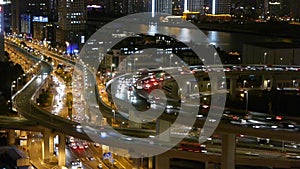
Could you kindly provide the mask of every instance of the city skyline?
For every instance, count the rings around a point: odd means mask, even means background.
[[[124,169],[218,169],[247,169],[282,168],[287,169],[300,168],[299,160],[300,156],[300,122],[299,117],[300,63],[299,2],[295,0],[173,0],[167,1],[149,0],[6,0],[0,7],[0,168],[54,168],[85,169],[89,168]]]

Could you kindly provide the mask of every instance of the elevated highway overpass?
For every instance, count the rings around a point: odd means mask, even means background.
[[[16,94],[13,100],[14,104],[19,113],[26,118],[31,120],[35,125],[38,124],[46,127],[58,132],[69,135],[79,138],[87,140],[91,140],[81,129],[81,131],[76,128],[80,124],[61,118],[43,110],[32,103],[31,99],[35,92],[42,84],[37,75],[33,81],[22,90]],[[291,141],[299,141],[300,132],[294,132],[280,131],[274,131],[270,132],[270,130],[256,129],[249,128],[231,125],[224,122],[221,122],[218,126],[215,132],[218,133],[233,135],[240,134],[251,135],[259,137],[267,137],[271,139],[275,139]],[[47,62],[41,61],[41,70],[39,73],[43,81],[47,77],[42,75],[49,74],[52,69],[51,65]],[[113,118],[112,117],[111,109],[107,106],[100,100],[99,102],[101,113],[109,118]],[[167,114],[163,114],[159,119],[166,121],[170,121],[174,120],[175,116]],[[137,147],[140,142],[142,146],[149,145],[149,143],[144,142],[139,139],[134,138],[130,141],[133,145],[135,141]],[[200,128],[204,125],[205,121],[200,119],[196,121],[195,126]],[[125,145],[124,140],[116,140]],[[141,130],[140,129],[136,129],[135,133]],[[118,119],[122,116],[117,116]],[[95,132],[92,129],[91,132]],[[233,152],[229,153],[232,155]],[[109,145],[109,142],[106,143]]]

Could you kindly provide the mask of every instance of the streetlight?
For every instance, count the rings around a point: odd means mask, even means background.
[[[244,80],[243,83],[243,88],[245,88],[246,82],[248,81]]]
[[[66,47],[66,51],[67,51],[70,45],[71,44],[67,41],[65,41]]]
[[[181,87],[178,91],[178,95],[181,99],[182,97],[182,89]]]
[[[134,58],[134,62],[133,67],[134,71],[136,68],[136,61],[138,61],[138,58]]]
[[[264,63],[265,64],[266,64],[266,60],[267,52],[264,52],[264,61],[263,59]]]
[[[207,83],[207,91],[209,89],[210,83]]]
[[[196,83],[194,86],[194,93],[197,92],[195,93],[200,93],[196,90],[198,90],[198,85]]]
[[[189,96],[190,90],[190,82],[188,81],[186,82],[187,86],[187,93]]]
[[[111,65],[111,77],[113,77],[113,67],[115,67],[115,64],[113,62]]]
[[[129,71],[131,72],[132,70],[132,66],[131,68],[132,65],[130,61],[128,64],[130,67]]]
[[[245,90],[244,92],[246,100],[246,114],[248,111],[248,91]]]
[[[112,110],[113,116],[115,121],[116,115],[116,114],[115,110]]]
[[[293,82],[293,87],[295,87],[295,80],[291,81]]]
[[[221,88],[223,89],[225,84],[224,80],[221,84]]]
[[[169,59],[170,61],[169,65],[171,68],[171,60],[173,56],[173,54],[171,54]]]
[[[216,59],[217,53],[215,51],[214,56],[214,64],[216,64]]]

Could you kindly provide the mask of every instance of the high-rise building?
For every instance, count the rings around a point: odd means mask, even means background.
[[[6,6],[7,8],[10,3],[10,1],[9,0],[5,0],[1,2],[0,7],[0,61],[3,61],[5,57],[4,48],[4,37],[5,27],[6,29],[5,24],[6,26],[5,22],[5,18],[6,18],[5,16],[7,13],[8,12],[4,9]]]
[[[231,5],[231,0],[212,0],[212,14],[228,14],[230,13]]]
[[[15,33],[19,34],[20,32],[20,13],[19,0],[11,0],[11,4],[12,18],[12,32]]]
[[[126,15],[136,13],[145,12],[149,12],[150,6],[149,0],[110,0],[106,1],[106,12],[111,15]]]
[[[12,32],[19,33],[26,33],[31,34],[33,33],[32,20],[34,16],[48,16],[48,0],[26,0],[22,1],[18,0],[11,0],[12,23]],[[22,29],[20,28],[25,28],[25,24],[26,25],[26,29]]]
[[[49,0],[48,9],[48,14],[49,22],[57,22],[58,20],[58,0]]]
[[[290,0],[290,4],[291,8],[290,13],[291,17],[298,20],[299,22],[300,16],[300,1],[298,0]]]
[[[204,5],[204,0],[187,0],[187,9],[188,11],[197,12],[201,12],[201,8],[202,10]]]
[[[12,16],[11,7],[11,2],[10,0],[8,1],[4,1],[3,5],[2,5],[4,9],[3,8],[4,12],[4,31],[7,32],[12,32],[11,27],[11,14]]]
[[[56,40],[61,46],[66,45],[67,49],[69,47],[67,46],[72,46],[72,50],[69,52],[73,53],[77,53],[74,50],[78,51],[81,45],[83,45],[85,37],[84,36],[84,32],[86,28],[86,11],[85,0],[59,0],[58,3],[58,28],[56,34]]]
[[[269,0],[264,0],[264,6],[263,4],[264,12],[264,16],[267,16],[269,12]]]
[[[173,0],[172,7],[172,14],[175,15],[182,15],[184,8],[184,1],[180,0]]]
[[[77,31],[85,29],[86,15],[86,9],[84,4],[84,0],[60,0],[58,6],[59,4],[58,11],[58,24],[60,28],[60,29],[65,30]]]
[[[151,1],[152,5],[152,9],[154,6],[154,12],[162,13],[171,14],[172,14],[172,0],[153,0]]]
[[[4,12],[3,5],[0,4],[0,61],[3,60],[5,55],[4,54]]]

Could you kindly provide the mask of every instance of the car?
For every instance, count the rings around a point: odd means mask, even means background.
[[[73,150],[76,150],[77,149],[77,145],[75,143],[71,143],[70,146]]]
[[[86,159],[90,161],[94,161],[96,159],[94,157],[90,156],[91,157],[86,157]]]
[[[77,161],[76,161],[71,161],[71,165],[74,166],[82,165],[81,164],[80,160],[79,162]]]
[[[84,148],[84,146],[83,145],[78,143],[78,145],[77,143],[78,149],[83,150]]]
[[[270,143],[270,139],[268,138],[263,138],[257,137],[257,142],[260,144],[269,144]]]
[[[103,167],[103,166],[100,162],[98,165],[98,169],[102,169]]]
[[[300,159],[300,155],[296,153],[286,153],[285,157],[291,159]]]
[[[100,144],[98,143],[94,143],[95,148],[96,147],[100,147]]]
[[[82,144],[86,150],[87,147],[88,149],[88,144],[85,142],[83,142]]]
[[[76,162],[79,163],[77,164],[81,166],[82,165],[82,161],[81,163],[80,159],[76,159]]]

